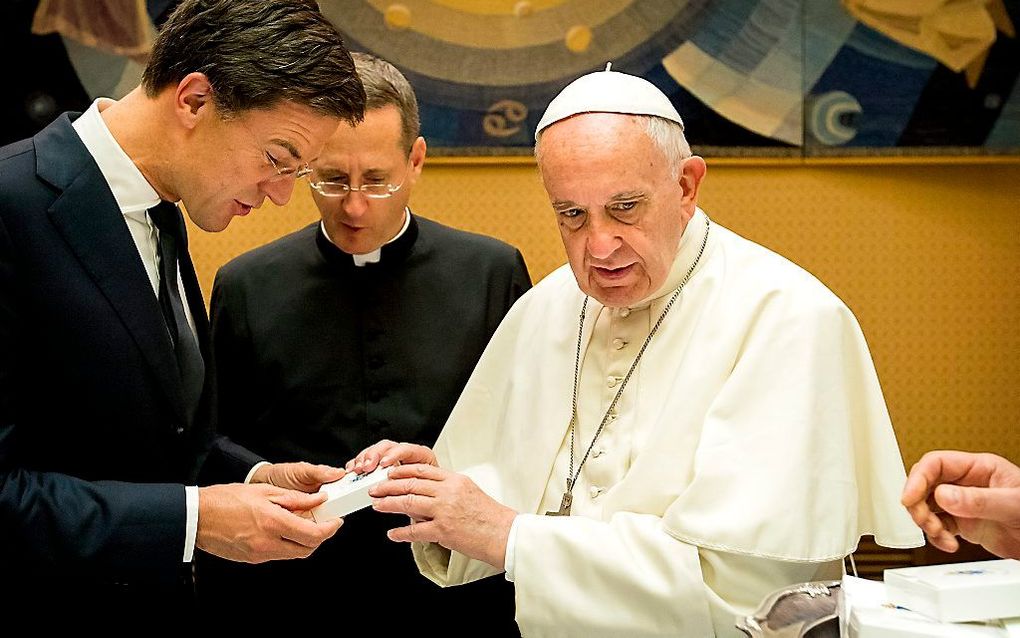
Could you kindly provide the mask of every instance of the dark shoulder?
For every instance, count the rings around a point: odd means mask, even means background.
[[[33,141],[29,138],[9,144],[0,148],[0,162],[19,159],[19,156],[32,155],[34,150]],[[20,158],[26,161],[32,161],[30,156],[26,158]]]
[[[26,178],[35,174],[35,157],[34,146],[31,139],[26,139],[4,146],[0,148],[0,184],[4,184],[0,191],[0,195],[19,196],[15,187],[25,183]]]
[[[319,220],[310,225],[242,254],[223,265],[216,275],[217,284],[255,280],[259,281],[280,274],[304,264],[315,251],[315,235],[319,230]]]
[[[36,155],[34,145],[31,138],[0,147],[0,214],[6,223],[14,223],[13,217],[26,221],[30,219],[44,219],[38,213],[45,208],[44,204],[53,198],[53,190],[36,177]]]
[[[415,214],[415,218],[418,223],[420,240],[428,247],[452,255],[462,255],[473,260],[486,259],[497,261],[515,262],[519,250],[513,246],[493,237],[454,228]]]

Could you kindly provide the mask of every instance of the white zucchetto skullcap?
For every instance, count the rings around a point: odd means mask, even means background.
[[[542,130],[559,121],[581,113],[596,113],[600,112],[656,116],[675,122],[683,128],[683,121],[675,108],[665,94],[652,84],[643,78],[611,70],[611,63],[607,63],[605,71],[593,72],[576,79],[564,88],[549,104],[536,129],[536,138]]]

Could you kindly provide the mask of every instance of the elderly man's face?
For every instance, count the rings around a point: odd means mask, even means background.
[[[698,185],[704,172],[704,162],[699,157],[686,160],[678,178],[673,178],[665,156],[646,134],[643,122],[635,117],[616,114],[594,113],[576,116],[552,125],[543,132],[541,143],[540,173],[557,217],[559,229],[574,276],[583,291],[609,307],[621,307],[631,305],[648,296],[663,284],[671,268],[684,228],[694,212]]]

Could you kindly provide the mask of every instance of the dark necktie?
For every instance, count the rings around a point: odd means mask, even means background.
[[[187,249],[186,232],[182,215],[176,205],[164,201],[148,211],[153,222],[159,230],[158,248],[160,265],[159,302],[174,349],[184,397],[189,415],[193,417],[200,401],[204,383],[205,367],[197,339],[188,322],[178,285],[178,261],[182,256],[187,260]]]

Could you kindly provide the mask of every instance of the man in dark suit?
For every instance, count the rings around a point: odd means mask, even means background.
[[[341,124],[312,168],[311,186],[322,220],[225,264],[218,274],[212,298],[213,341],[220,384],[221,427],[231,438],[274,461],[307,459],[322,463],[343,463],[380,438],[433,443],[485,346],[508,309],[532,285],[523,259],[518,250],[498,240],[450,228],[411,213],[406,205],[426,159],[426,142],[419,134],[419,115],[413,90],[402,74],[386,61],[356,52],[353,59],[368,96],[364,122],[356,126]],[[512,585],[501,578],[444,591],[419,576],[407,547],[388,542],[385,531],[401,521],[366,510],[347,517],[344,542],[331,544],[306,561],[260,566],[210,565],[198,593],[217,596],[246,587],[301,590],[303,600],[319,591],[335,598],[339,579],[349,580],[341,599],[349,609],[371,609],[388,591],[400,597],[400,612],[411,617],[442,616],[455,624],[467,606],[491,620],[488,632],[515,632]]]
[[[342,471],[306,463],[260,464],[258,455],[216,436],[214,378],[204,305],[188,252],[182,215],[172,202],[182,201],[195,225],[207,231],[223,230],[234,215],[245,215],[268,198],[281,205],[340,120],[357,121],[363,114],[364,94],[339,35],[311,1],[237,2],[230,0],[185,0],[167,21],[157,39],[140,86],[119,101],[97,100],[84,115],[65,114],[31,139],[0,149],[0,594],[18,597],[48,593],[61,606],[118,593],[151,602],[150,591],[168,591],[187,599],[194,548],[234,560],[257,561],[305,556],[338,530],[338,522],[318,523],[300,515],[323,500],[312,492]],[[215,481],[236,483],[197,488]]]

